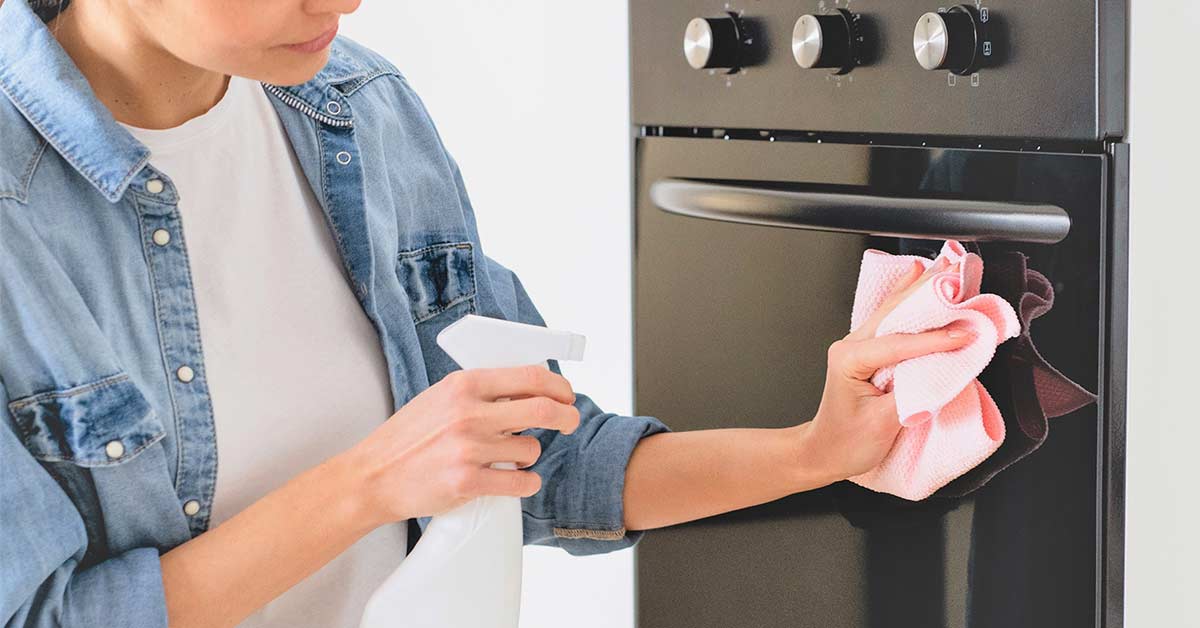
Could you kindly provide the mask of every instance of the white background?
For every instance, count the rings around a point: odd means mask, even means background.
[[[1200,404],[1196,374],[1200,347],[1196,323],[1200,309],[1195,251],[1200,250],[1200,171],[1197,151],[1200,140],[1200,93],[1192,72],[1181,72],[1190,61],[1200,27],[1200,3],[1133,0],[1130,144],[1132,153],[1130,390],[1128,420],[1126,595],[1127,628],[1200,626],[1194,602],[1200,589],[1200,489],[1200,454]]]
[[[564,368],[576,386],[613,412],[630,412],[629,175],[626,2],[441,0],[429,3],[373,2],[344,21],[343,32],[383,53],[404,71],[429,107],[449,148],[460,163],[477,211],[485,250],[519,273],[550,325],[577,331],[590,337],[586,362]],[[1200,100],[1190,66],[1192,45],[1200,28],[1200,3],[1134,0],[1131,56],[1132,240],[1126,627],[1198,625],[1191,603],[1200,588],[1200,496],[1196,448],[1200,441],[1200,404],[1196,396],[1198,281],[1193,252],[1200,247],[1200,199],[1197,195]],[[633,625],[632,552],[577,559],[556,550],[528,548],[522,627],[622,628]]]

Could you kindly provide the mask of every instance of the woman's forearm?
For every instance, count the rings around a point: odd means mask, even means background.
[[[170,627],[231,627],[330,561],[374,527],[357,502],[355,488],[359,483],[354,467],[343,454],[302,473],[220,525],[162,555],[161,564]]]
[[[806,453],[808,423],[794,427],[777,429],[721,429],[686,432],[666,432],[644,438],[635,448],[627,468],[624,492],[624,523],[628,530],[641,530],[668,526],[763,503],[794,493],[821,487],[838,480]]]

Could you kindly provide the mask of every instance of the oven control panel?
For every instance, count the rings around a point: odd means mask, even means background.
[[[916,0],[633,0],[631,7],[633,121],[640,126],[689,127],[951,136],[1036,138],[1088,141],[1122,137],[1125,131],[1126,0],[981,0],[954,5]]]

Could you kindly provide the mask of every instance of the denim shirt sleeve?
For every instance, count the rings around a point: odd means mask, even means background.
[[[114,626],[167,627],[167,617],[158,550],[154,548],[137,548],[81,569],[88,540],[82,519],[67,495],[24,447],[8,420],[0,420],[0,505],[0,593],[0,625],[8,627],[92,626],[109,625]],[[0,409],[6,409],[10,399],[0,383]]]
[[[605,412],[587,395],[577,393],[575,405],[581,416],[580,427],[568,436],[552,430],[531,429],[522,433],[537,437],[542,447],[541,457],[530,469],[542,476],[543,482],[540,492],[522,500],[524,536],[527,544],[558,546],[575,555],[603,553],[633,546],[640,540],[643,531],[627,531],[624,526],[623,492],[627,464],[635,446],[644,437],[669,430],[659,419],[646,416],[623,416]],[[503,310],[512,314],[509,320],[546,326],[516,274],[486,256],[485,268],[494,285]],[[550,361],[551,370],[561,374],[558,362]]]
[[[647,416],[622,416],[602,411],[587,395],[577,393],[575,405],[580,411],[581,423],[576,431],[566,436],[556,431],[534,429],[523,432],[538,438],[543,452],[531,469],[542,477],[542,488],[538,493],[522,500],[524,539],[526,544],[557,546],[574,555],[598,554],[631,547],[639,541],[644,532],[625,530],[623,495],[626,468],[633,449],[642,438],[656,433],[668,431],[668,427],[656,418]],[[545,327],[544,321],[516,274],[485,254],[480,269],[484,276],[477,279],[490,285],[496,308],[509,320]],[[452,157],[444,152],[455,178],[459,197],[473,238],[478,242],[477,225],[460,170]],[[551,370],[561,375],[557,362],[550,361]]]

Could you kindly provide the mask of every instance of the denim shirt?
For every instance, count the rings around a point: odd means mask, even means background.
[[[146,149],[116,122],[25,0],[0,3],[0,297],[0,450],[0,625],[166,626],[159,555],[208,529],[219,460],[187,248],[171,174],[156,169]],[[515,274],[484,254],[463,181],[420,100],[394,65],[346,38],[337,38],[327,65],[312,81],[296,86],[264,85],[326,217],[351,289],[380,336],[396,409],[457,367],[433,340],[441,328],[468,313],[542,325],[542,320]],[[543,477],[543,489],[522,501],[525,542],[560,547],[573,554],[592,554],[633,546],[640,534],[623,528],[622,490],[629,456],[640,438],[668,429],[656,419],[607,414],[580,393],[581,427],[571,435],[532,429],[544,451],[532,469]],[[161,228],[172,236],[160,246],[152,234]]]

